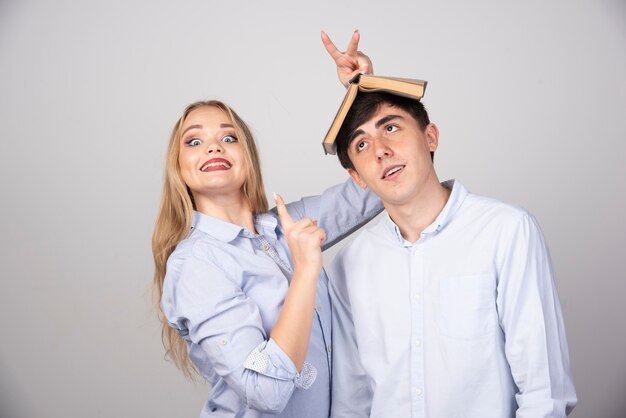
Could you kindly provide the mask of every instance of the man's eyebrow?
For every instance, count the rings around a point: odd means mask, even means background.
[[[375,127],[376,129],[392,120],[397,119],[402,119],[404,118],[400,115],[387,115],[379,120],[375,123]],[[351,144],[354,139],[365,132],[361,129],[357,129],[349,136],[348,140],[348,144]]]
[[[375,128],[378,128],[383,125],[387,123],[392,120],[399,118],[402,119],[402,116],[398,115],[388,115],[378,120],[375,124]]]
[[[348,144],[351,144],[354,140],[355,138],[364,133],[365,132],[361,129],[357,129],[351,133],[348,139]]]
[[[185,134],[188,131],[194,129],[202,129],[203,127],[202,125],[196,124],[195,125],[191,125],[185,129],[181,135],[181,136]],[[233,124],[223,123],[221,125],[220,123],[220,128],[224,129],[227,128],[233,128]]]

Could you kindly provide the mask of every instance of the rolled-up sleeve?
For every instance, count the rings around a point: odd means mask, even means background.
[[[279,413],[284,409],[295,387],[308,388],[315,378],[315,369],[307,363],[299,374],[294,364],[273,340],[269,339],[262,325],[261,317],[257,303],[250,299],[224,269],[203,257],[188,256],[183,260],[178,260],[178,268],[169,269],[170,265],[177,264],[175,260],[168,264],[168,273],[176,276],[174,290],[164,309],[172,326],[182,331],[191,342],[200,346],[213,370],[204,374],[217,373],[238,394],[249,408],[268,413]]]
[[[308,389],[313,383],[317,375],[316,369],[309,363],[305,361],[299,374],[289,357],[282,350],[271,337],[268,341],[264,341],[249,354],[244,363],[245,368],[259,373],[266,376],[281,380],[294,381],[295,387],[304,389]]]
[[[500,323],[505,334],[505,352],[510,365],[512,374],[519,391],[516,396],[519,408],[516,417],[564,417],[574,408],[577,400],[570,368],[568,349],[562,315],[548,250],[539,227],[533,217],[527,214],[519,220],[513,233],[502,254],[502,264],[499,270],[497,305],[500,317]]]

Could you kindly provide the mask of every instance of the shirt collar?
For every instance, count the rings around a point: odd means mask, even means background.
[[[192,227],[201,231],[223,242],[231,242],[240,235],[249,238],[256,236],[254,232],[242,227],[196,211],[193,214]],[[268,213],[258,214],[254,219],[255,227],[260,234],[276,238],[277,236],[276,230],[278,226],[278,222],[275,216]]]
[[[271,212],[267,213],[263,213],[256,216],[254,221],[255,223],[255,227],[260,234],[276,239],[277,237],[277,230],[279,226],[277,217]]]
[[[439,232],[447,226],[451,221],[467,196],[469,192],[459,181],[452,179],[441,183],[443,187],[451,189],[451,193],[446,204],[433,223],[428,226],[422,233],[422,235],[426,235]],[[386,215],[383,219],[388,230],[390,230],[401,244],[409,246],[413,244],[405,240],[397,226],[390,217],[387,212]]]
[[[206,215],[195,210],[193,213],[192,227],[205,233],[223,242],[230,242],[236,238],[245,229],[242,227],[219,219],[211,216]]]

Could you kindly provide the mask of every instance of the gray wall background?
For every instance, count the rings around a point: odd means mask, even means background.
[[[459,178],[472,191],[524,206],[538,217],[550,245],[566,322],[579,405],[573,417],[622,417],[626,406],[625,276],[624,272],[626,180],[626,2],[619,0],[488,1],[458,2],[320,0],[308,3],[286,1],[70,1],[0,0],[0,187],[2,191],[0,271],[0,417],[194,417],[210,389],[202,383],[189,383],[163,356],[158,324],[150,302],[152,267],[150,239],[160,196],[165,148],[171,127],[186,103],[205,98],[220,98],[230,103],[253,128],[260,146],[267,189],[295,200],[346,178],[334,157],[324,157],[320,143],[344,93],[318,37],[322,28],[343,48],[355,28],[362,32],[361,48],[372,57],[377,74],[428,79],[430,84],[424,101],[442,132],[436,165],[442,179]]]

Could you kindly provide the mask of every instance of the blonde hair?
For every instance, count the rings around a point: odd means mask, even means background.
[[[155,266],[153,289],[157,313],[162,326],[162,340],[166,351],[166,355],[187,377],[192,378],[197,371],[188,356],[186,343],[169,324],[161,308],[161,300],[167,260],[179,242],[187,236],[190,230],[195,206],[191,192],[183,180],[178,160],[179,156],[182,128],[187,117],[193,110],[203,107],[214,107],[222,110],[228,115],[232,122],[238,139],[242,146],[247,168],[246,179],[242,187],[242,191],[254,215],[268,211],[268,205],[260,169],[260,162],[255,142],[252,133],[244,121],[227,105],[220,101],[212,100],[210,101],[199,101],[188,105],[175,125],[170,137],[167,154],[163,192],[152,238],[152,249]]]

